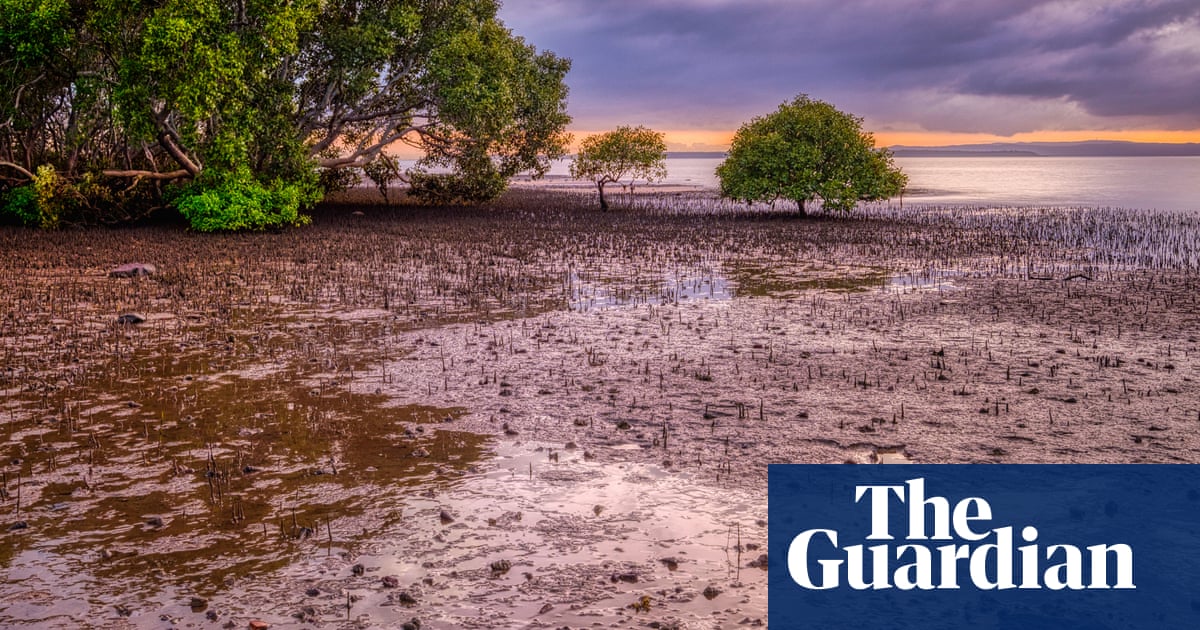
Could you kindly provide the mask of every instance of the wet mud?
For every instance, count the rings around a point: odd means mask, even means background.
[[[0,334],[0,508],[4,515],[0,623],[11,627],[245,627],[252,618],[278,626],[397,627],[417,619],[423,627],[728,627],[766,624],[766,471],[769,463],[1197,462],[1200,458],[1198,221],[1185,215],[1130,215],[1108,210],[874,207],[842,220],[732,207],[698,193],[640,195],[612,213],[599,213],[572,195],[520,190],[488,209],[340,206],[322,208],[312,227],[280,234],[210,236],[151,226],[118,231],[43,233],[4,228]],[[108,269],[130,262],[153,263],[155,275],[110,279]],[[124,314],[138,314],[141,324],[116,323]]]

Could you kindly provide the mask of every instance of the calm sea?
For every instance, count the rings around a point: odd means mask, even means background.
[[[1200,157],[896,157],[896,163],[910,176],[909,193],[905,195],[904,202],[943,204],[1044,206],[1086,206],[1177,211],[1200,211]],[[716,188],[715,168],[722,160],[715,158],[676,158],[667,159],[668,177],[664,183]],[[569,160],[554,163],[549,175],[565,177],[568,172]]]

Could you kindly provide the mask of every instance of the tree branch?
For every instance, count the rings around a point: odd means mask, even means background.
[[[128,177],[149,179],[156,180],[165,180],[176,179],[194,176],[187,169],[180,169],[175,171],[165,172],[160,172],[141,170],[103,170],[102,174],[109,177]]]
[[[7,166],[18,171],[24,175],[31,180],[35,179],[35,175],[31,172],[23,167],[17,164],[10,162],[4,161],[0,161],[0,166]]]
[[[155,112],[155,121],[159,129],[158,142],[163,149],[193,177],[197,176],[202,168],[188,156],[178,144],[178,135],[170,127],[167,120],[167,113],[163,112]]]
[[[318,166],[326,168],[360,167],[376,154],[387,146],[401,139],[410,132],[419,130],[412,127],[407,127],[391,134],[382,136],[381,140],[369,145],[365,142],[360,144],[358,148],[348,155],[335,158],[318,160]],[[363,158],[367,158],[364,162]]]

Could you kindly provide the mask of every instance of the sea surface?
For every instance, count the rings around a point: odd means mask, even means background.
[[[1098,207],[1175,211],[1200,211],[1200,157],[903,157],[894,161],[909,177],[909,189],[902,200],[906,203],[972,205]],[[717,189],[715,170],[722,159],[709,157],[672,157],[667,159],[668,177],[663,183]],[[553,165],[548,175],[557,180],[568,176],[569,160],[560,160]]]

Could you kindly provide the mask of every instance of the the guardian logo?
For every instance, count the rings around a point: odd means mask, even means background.
[[[831,629],[880,627],[892,630],[1157,630],[1200,629],[1200,465],[952,465],[858,466],[772,463],[768,472],[768,619],[771,629]]]
[[[787,549],[787,570],[794,583],[807,590],[828,590],[846,586],[855,590],[941,590],[971,587],[982,590],[1028,589],[1071,590],[1134,589],[1134,549],[1125,542],[1090,541],[1083,546],[1061,542],[1043,543],[1035,523],[993,527],[993,521],[1009,522],[1003,514],[994,514],[988,499],[976,495],[955,500],[929,494],[925,478],[914,478],[900,484],[856,485],[852,497],[845,497],[869,515],[869,531],[864,540],[878,543],[839,546],[839,540],[862,537],[862,532],[845,532],[824,528],[810,528],[793,537]],[[894,510],[903,510],[907,525],[904,531],[893,531]]]

